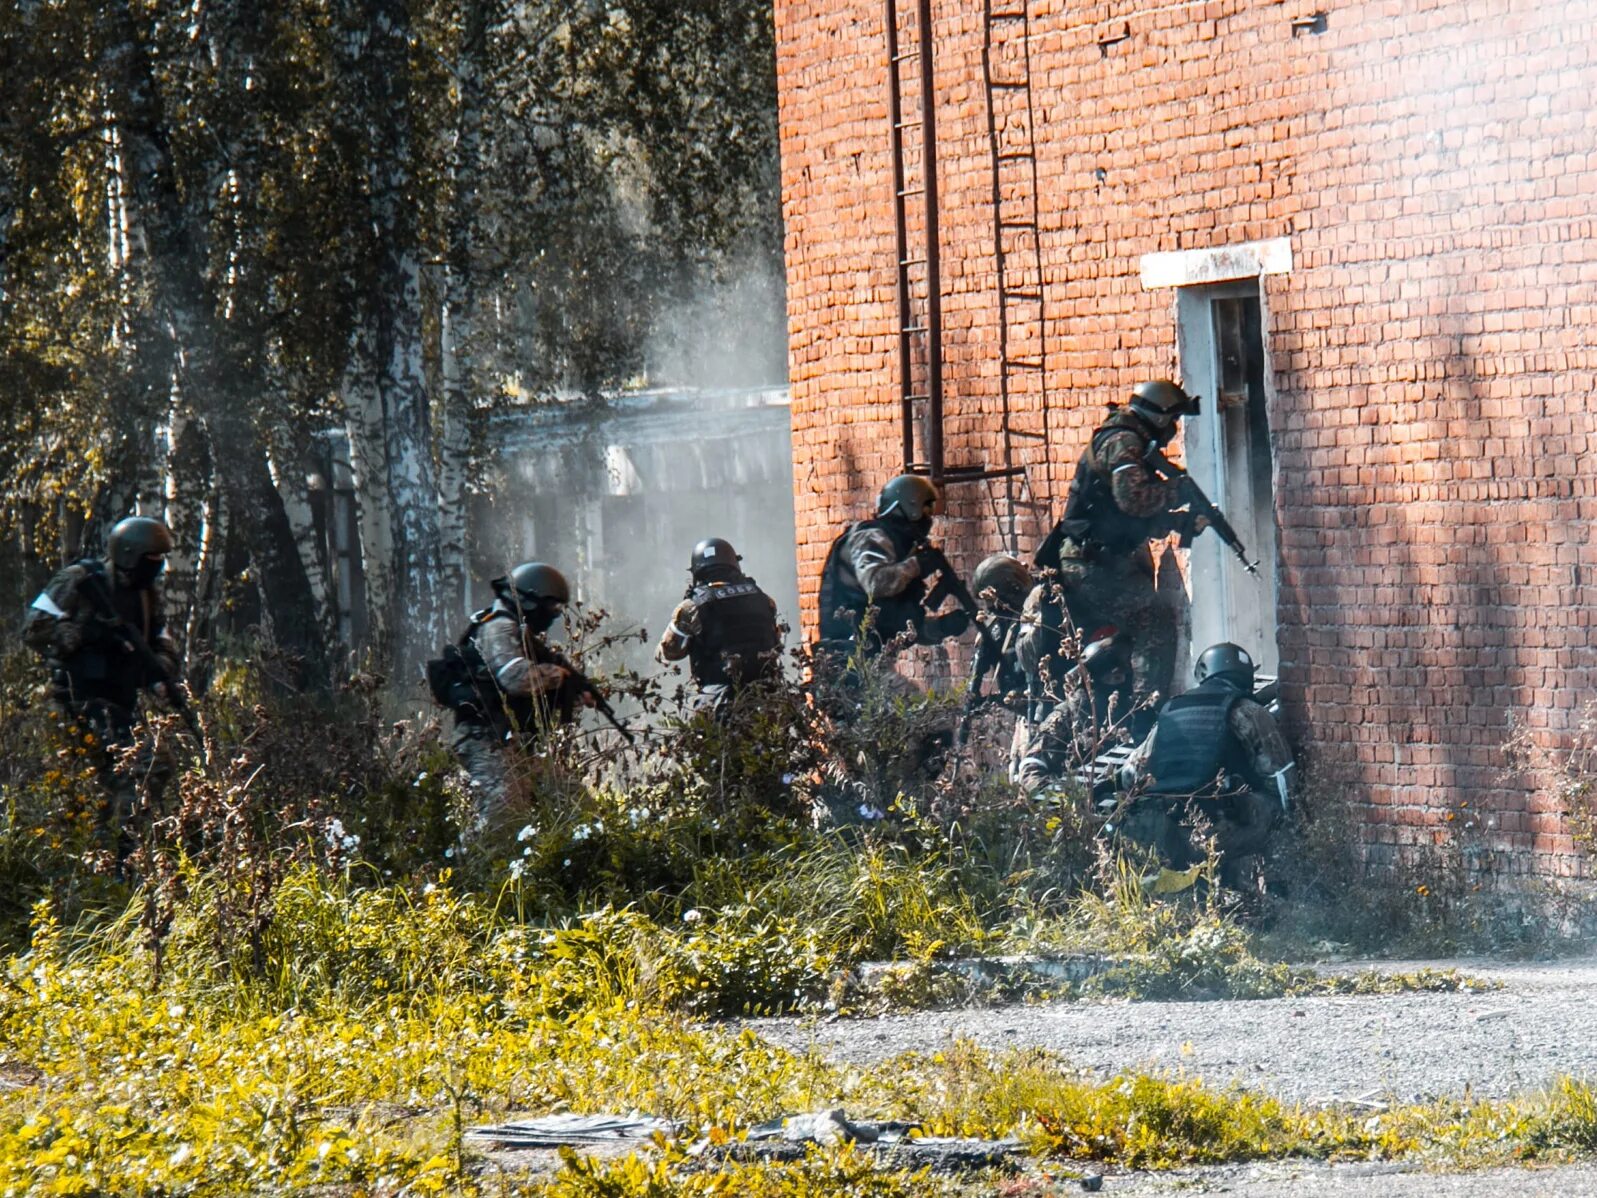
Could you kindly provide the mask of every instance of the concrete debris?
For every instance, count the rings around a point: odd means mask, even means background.
[[[895,1122],[862,1122],[850,1120],[841,1108],[780,1117],[750,1129],[746,1141],[728,1144],[720,1151],[729,1158],[740,1160],[785,1160],[802,1158],[809,1145],[848,1142],[876,1154],[895,1167],[918,1169],[928,1167],[938,1172],[958,1172],[1011,1165],[1010,1157],[1022,1148],[1018,1139],[990,1140],[914,1136],[918,1125]]]
[[[896,1143],[914,1130],[916,1125],[904,1123],[856,1123],[849,1120],[842,1109],[829,1109],[800,1115],[783,1116],[750,1129],[747,1138],[750,1142],[777,1140],[796,1143],[834,1144],[847,1141],[859,1144]]]
[[[507,1149],[546,1149],[562,1147],[582,1147],[630,1140],[645,1141],[658,1134],[669,1136],[676,1134],[679,1126],[671,1121],[634,1114],[624,1116],[603,1114],[597,1115],[561,1114],[469,1129],[465,1134],[471,1139]]]

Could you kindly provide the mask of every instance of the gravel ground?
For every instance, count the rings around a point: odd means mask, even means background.
[[[1043,1046],[1099,1076],[1130,1069],[1190,1075],[1216,1085],[1235,1083],[1294,1101],[1412,1101],[1441,1096],[1505,1097],[1540,1088],[1559,1075],[1597,1076],[1597,959],[1524,965],[1471,961],[1425,963],[1500,982],[1503,989],[1474,993],[1325,997],[1257,1001],[1070,1003],[895,1015],[830,1023],[784,1019],[750,1020],[746,1024],[773,1041],[795,1048],[814,1046],[831,1058],[865,1063],[909,1050],[928,1050],[959,1036],[990,1048]],[[1417,964],[1386,962],[1371,967],[1403,971]],[[1421,1192],[1394,1190],[1385,1179],[1382,1194]],[[1528,1188],[1503,1193],[1541,1193]]]
[[[1278,1198],[1289,1193],[1294,1198],[1315,1198],[1334,1195],[1338,1198],[1429,1198],[1433,1196],[1469,1195],[1484,1198],[1527,1198],[1559,1195],[1597,1195],[1597,1167],[1586,1165],[1539,1169],[1507,1168],[1455,1174],[1434,1173],[1387,1165],[1323,1165],[1307,1163],[1276,1163],[1244,1166],[1105,1177],[1102,1194],[1149,1196],[1223,1193],[1236,1198]],[[1078,1188],[1066,1185],[1060,1193],[1080,1192]]]

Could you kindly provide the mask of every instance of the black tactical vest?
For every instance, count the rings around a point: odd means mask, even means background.
[[[863,589],[855,582],[845,581],[842,571],[842,545],[849,536],[859,530],[879,530],[891,537],[898,560],[907,558],[914,546],[915,530],[901,520],[875,519],[851,526],[833,542],[823,568],[818,600],[820,634],[823,641],[847,642],[855,639],[861,621],[871,605]],[[917,579],[900,594],[875,605],[877,612],[872,632],[873,641],[884,642],[911,628],[919,634],[925,616],[923,604],[926,591],[924,580]]]
[[[698,612],[700,632],[690,641],[688,657],[693,678],[699,686],[745,684],[772,676],[779,671],[780,638],[771,602],[753,580],[744,578],[732,582],[696,586],[688,594]]]
[[[1097,428],[1079,461],[1069,492],[1061,524],[1065,535],[1088,549],[1089,554],[1104,553],[1113,556],[1125,556],[1163,534],[1161,521],[1156,517],[1136,517],[1125,513],[1114,500],[1110,473],[1100,461],[1102,448],[1111,435],[1129,430],[1146,439],[1149,431],[1138,417],[1124,409],[1114,412]]]
[[[1245,784],[1249,771],[1244,747],[1230,730],[1229,715],[1238,702],[1251,701],[1221,681],[1211,680],[1168,701],[1157,718],[1155,743],[1145,769],[1151,778],[1149,793],[1165,795],[1217,795],[1216,779],[1223,771],[1234,780],[1233,789]]]
[[[498,607],[490,607],[474,614],[468,627],[457,643],[460,658],[466,667],[471,698],[457,706],[452,704],[459,721],[489,725],[499,735],[515,730],[524,744],[531,741],[543,725],[551,722],[570,723],[574,717],[578,696],[569,682],[549,697],[508,695],[502,690],[476,644],[476,634],[492,618],[516,618]],[[540,635],[528,635],[524,628],[521,641],[532,664],[561,664],[561,660]]]
[[[157,679],[147,677],[143,663],[103,621],[87,621],[85,641],[77,652],[55,662],[53,687],[56,699],[64,703],[105,702],[131,712],[137,707],[139,691]],[[119,587],[102,559],[86,558],[76,563],[89,575],[79,587],[98,585],[106,592],[117,617],[142,635],[148,644],[160,630],[152,626],[153,596],[147,591]],[[88,595],[80,595],[78,602],[84,607],[93,607]]]

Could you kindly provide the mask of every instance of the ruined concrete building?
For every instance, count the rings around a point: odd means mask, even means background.
[[[1060,506],[1087,430],[1140,379],[1177,376],[1208,400],[1181,447],[1190,467],[1266,565],[1258,586],[1207,536],[1180,566],[1192,647],[1226,636],[1249,645],[1281,673],[1289,724],[1320,783],[1357,794],[1375,864],[1446,846],[1495,875],[1571,875],[1587,869],[1547,777],[1505,775],[1504,743],[1521,724],[1544,751],[1570,744],[1593,687],[1597,416],[1597,155],[1588,110],[1597,79],[1597,3],[1538,0],[1224,0],[1178,3],[1035,0],[776,0],[799,566],[810,621],[823,550],[840,524],[863,516],[882,480],[910,465],[948,484],[950,546],[964,567],[1005,545],[1027,554]]]
[[[473,575],[479,603],[492,601],[485,582],[522,560],[541,557],[567,571],[580,604],[611,614],[611,633],[640,629],[648,635],[616,647],[609,662],[648,671],[655,644],[688,583],[688,559],[696,542],[712,535],[730,539],[744,557],[744,567],[776,599],[785,620],[797,624],[797,582],[794,576],[792,511],[783,500],[792,485],[786,390],[779,387],[731,389],[667,389],[618,395],[603,404],[549,403],[509,409],[498,415],[492,435],[503,480],[481,496],[473,511]]]

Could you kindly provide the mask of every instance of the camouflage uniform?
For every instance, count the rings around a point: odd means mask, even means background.
[[[1187,811],[1195,807],[1213,824],[1223,877],[1233,881],[1239,860],[1261,853],[1289,806],[1294,763],[1292,752],[1270,711],[1228,681],[1214,677],[1166,704],[1150,734],[1133,755],[1128,766],[1144,782],[1146,797],[1138,802],[1122,828],[1129,837],[1155,846],[1178,869],[1201,859],[1200,848],[1192,843]]]
[[[677,606],[654,654],[663,665],[687,659],[700,693],[696,709],[721,713],[743,685],[779,674],[781,641],[775,601],[744,575],[694,584]]]
[[[1158,597],[1154,562],[1149,543],[1177,532],[1192,532],[1192,516],[1178,508],[1181,501],[1175,484],[1159,478],[1145,460],[1150,446],[1157,444],[1152,428],[1132,411],[1116,408],[1096,431],[1078,464],[1065,513],[1038,553],[1038,566],[1054,570],[1070,621],[1085,634],[1111,624],[1132,637],[1135,675],[1147,692],[1170,693],[1178,634],[1174,615]]]
[[[1074,774],[1113,742],[1131,707],[1130,687],[1092,689],[1079,667],[1070,672],[1050,712],[1030,735],[1013,778],[1027,794],[1035,793]]]
[[[502,811],[510,788],[506,751],[531,748],[553,721],[570,722],[577,703],[568,672],[543,637],[526,629],[509,603],[501,598],[491,607],[474,615],[467,636],[481,658],[481,677],[475,680],[474,700],[457,708],[453,747],[471,779],[478,832]]]
[[[23,633],[26,645],[49,660],[53,698],[60,710],[89,735],[99,748],[101,777],[110,800],[108,813],[118,832],[118,852],[124,856],[131,846],[128,824],[137,809],[140,787],[158,796],[172,776],[169,756],[157,749],[152,736],[135,732],[140,692],[156,684],[117,627],[102,615],[85,590],[90,586],[103,586],[116,617],[141,635],[169,676],[176,676],[178,652],[167,630],[159,582],[132,587],[121,573],[100,559],[83,559],[60,570],[29,607]],[[134,751],[127,768],[118,771],[115,760],[131,747]]]

